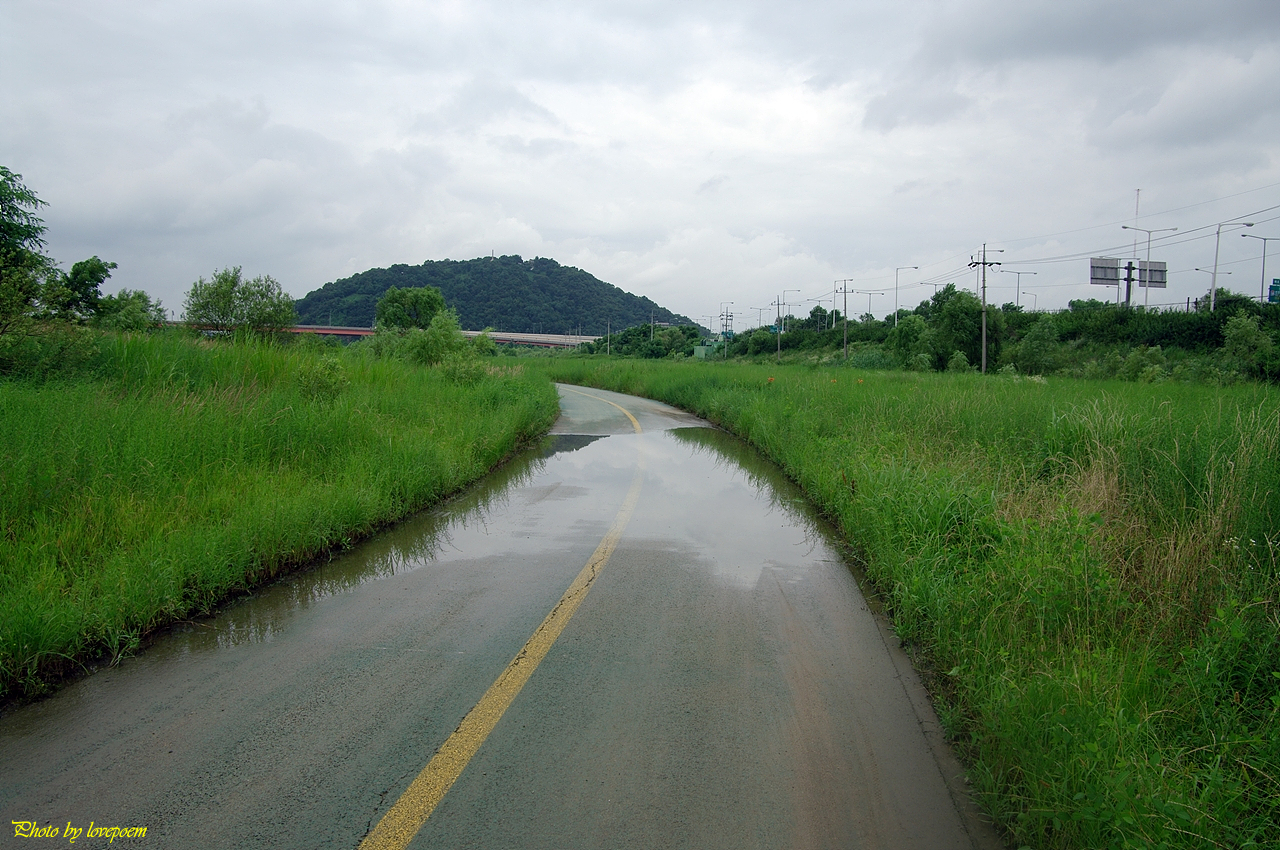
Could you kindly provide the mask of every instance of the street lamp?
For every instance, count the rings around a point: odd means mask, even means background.
[[[1219,274],[1228,275],[1233,273],[1230,271],[1214,272],[1216,271],[1212,269],[1198,268],[1198,267],[1193,270],[1206,273],[1213,275]]]
[[[1151,241],[1151,234],[1155,232],[1176,232],[1178,228],[1176,227],[1156,229],[1147,229],[1134,226],[1122,225],[1122,229],[1128,229],[1147,233],[1147,278],[1144,296],[1144,311],[1149,307],[1149,291],[1151,287],[1151,280],[1152,276],[1150,255]],[[1141,280],[1141,272],[1139,276]]]
[[[1034,313],[1037,309],[1038,298],[1036,293],[1029,292],[1025,292],[1025,291],[1020,294],[1032,296],[1033,300],[1033,311]]]
[[[812,299],[807,299],[808,301],[817,302],[818,306],[821,307],[821,305],[827,298],[820,296]],[[835,297],[833,292],[832,302],[833,300],[833,306],[832,315],[835,311]],[[821,330],[826,330],[825,319],[824,320]]]
[[[1015,303],[1020,306],[1017,295],[1020,290],[1020,276],[1023,274],[1029,274],[1033,275],[1038,274],[1038,272],[1032,271],[1026,271],[1004,270],[1002,268],[1001,273],[1012,273],[1017,275],[1015,286]]]
[[[1210,312],[1215,311],[1216,301],[1216,278],[1218,274],[1218,267],[1220,240],[1221,231],[1224,226],[1233,223],[1229,222],[1225,222],[1217,224],[1217,230],[1215,240],[1215,256],[1211,282],[1210,305]],[[1247,227],[1253,227],[1253,222],[1240,222],[1235,224]]]
[[[871,308],[872,296],[884,294],[882,291],[862,291],[854,290],[854,294],[868,294],[868,306],[867,315],[871,314]]]
[[[898,313],[899,307],[898,294],[899,290],[898,275],[901,270],[910,269],[914,269],[918,270],[919,266],[913,266],[911,267],[899,267],[895,269],[895,287],[894,318],[895,319],[894,326],[897,327],[898,323]],[[870,306],[868,311],[870,311]]]
[[[1267,247],[1266,243],[1270,241],[1280,241],[1280,237],[1262,237],[1251,234],[1241,234],[1242,237],[1246,237],[1258,239],[1263,242],[1262,269],[1262,281],[1260,289],[1260,303],[1265,303],[1266,276],[1265,272],[1265,268]]]

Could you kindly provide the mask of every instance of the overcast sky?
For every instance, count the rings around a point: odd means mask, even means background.
[[[551,257],[703,322],[731,300],[738,329],[753,325],[785,289],[794,314],[806,313],[840,278],[883,295],[850,295],[850,313],[890,314],[897,266],[901,306],[912,307],[942,283],[975,284],[967,263],[982,244],[1005,249],[987,282],[991,302],[1030,301],[1045,309],[1109,292],[1087,284],[1090,254],[1131,255],[1136,191],[1141,188],[1138,226],[1180,230],[1154,236],[1152,258],[1169,262],[1170,287],[1151,291],[1152,303],[1181,303],[1208,290],[1218,222],[1253,221],[1252,235],[1280,237],[1280,2],[1268,0],[897,0],[893,2],[502,2],[203,2],[7,0],[0,7],[4,78],[0,91],[0,160],[45,200],[50,253],[66,266],[94,254],[120,265],[106,289],[144,289],[177,311],[192,281],[227,265],[275,277],[294,296],[369,267],[496,254]],[[1258,295],[1263,243],[1227,226],[1221,237],[1220,286]],[[1280,276],[1280,244],[1269,244],[1267,279]]]

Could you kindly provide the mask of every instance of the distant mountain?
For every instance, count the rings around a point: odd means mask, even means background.
[[[675,325],[695,325],[693,321],[657,305],[648,298],[632,295],[579,269],[544,258],[525,260],[515,255],[460,261],[427,261],[417,266],[398,264],[386,269],[373,269],[325,285],[297,301],[300,324],[367,327],[373,324],[376,303],[389,287],[435,286],[442,291],[446,304],[457,311],[462,328],[475,330],[488,327],[507,332],[604,334],[608,325],[617,330],[653,321]]]

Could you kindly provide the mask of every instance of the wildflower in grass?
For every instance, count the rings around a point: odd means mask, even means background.
[[[772,383],[774,382],[774,378],[772,377],[768,377],[768,383]]]

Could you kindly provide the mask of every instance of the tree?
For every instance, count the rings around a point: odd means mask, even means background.
[[[225,333],[240,331],[267,333],[293,327],[297,321],[297,314],[294,300],[283,291],[279,283],[270,276],[260,276],[247,280],[242,277],[241,266],[228,269],[217,270],[208,282],[201,276],[188,292],[184,304],[184,319],[191,327]]]
[[[383,328],[414,328],[429,329],[436,314],[444,309],[444,295],[434,287],[389,287],[383,297],[379,298],[375,313],[375,324]]]
[[[776,342],[775,334],[763,328],[757,328],[746,339],[747,353],[753,355],[765,353],[771,353],[775,350]]]
[[[932,359],[932,352],[928,346],[927,323],[921,316],[912,314],[902,317],[898,325],[890,331],[885,343],[887,348],[896,354],[901,362],[908,363],[918,354],[928,354]]]
[[[1223,353],[1230,364],[1245,374],[1256,375],[1260,370],[1260,365],[1268,360],[1274,348],[1274,341],[1269,334],[1259,326],[1260,320],[1258,316],[1250,316],[1242,308],[1225,323]]]
[[[111,271],[117,268],[116,262],[105,262],[96,256],[73,264],[70,273],[65,276],[62,282],[68,293],[65,309],[83,316],[93,315],[97,312],[101,298],[101,286],[111,275]]]
[[[138,331],[163,325],[167,318],[163,308],[158,300],[153,301],[145,292],[123,289],[118,294],[105,296],[100,299],[92,324],[101,328],[118,331]]]
[[[23,335],[30,326],[45,294],[46,288],[56,271],[53,261],[43,254],[45,225],[35,212],[46,204],[21,182],[21,176],[0,165],[0,335]]]
[[[389,328],[413,328],[426,329],[431,327],[433,318],[446,308],[444,298],[440,290],[433,286],[412,287],[400,288],[393,286],[388,288],[376,305],[375,322],[377,326]]]
[[[1056,324],[1052,317],[1044,316],[1028,330],[1016,348],[1013,359],[1018,369],[1024,374],[1036,375],[1049,373],[1055,368],[1059,346],[1059,332]]]

